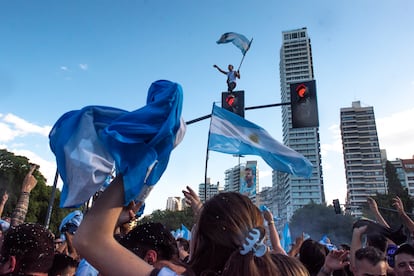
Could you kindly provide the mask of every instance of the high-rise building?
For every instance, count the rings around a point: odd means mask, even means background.
[[[273,186],[279,196],[279,202],[275,204],[278,210],[276,215],[281,219],[281,223],[288,221],[296,210],[311,202],[320,204],[325,202],[323,179],[320,148],[319,127],[296,128],[292,128],[292,114],[290,105],[283,105],[282,110],[283,140],[284,144],[302,154],[312,162],[313,166],[312,174],[310,178],[297,177],[290,174],[279,172],[273,174]],[[306,27],[294,30],[281,32],[283,41],[280,51],[280,73],[281,99],[282,103],[290,102],[290,85],[294,83],[315,80],[313,66],[311,46],[311,41],[308,35]]]
[[[199,186],[199,192],[198,190],[199,196],[200,198],[203,203],[207,200],[208,200],[220,192],[220,189],[219,182],[215,185],[216,184],[211,184],[211,182],[210,178],[207,178],[207,183],[200,183]]]
[[[391,161],[390,161],[394,166],[396,170],[397,176],[400,181],[401,185],[405,188],[406,188],[410,196],[414,196],[414,155],[412,159],[398,159]]]
[[[182,202],[180,197],[168,197],[167,199],[166,210],[175,211],[181,211],[182,209]]]
[[[387,188],[384,170],[378,138],[373,107],[362,107],[359,101],[352,102],[352,107],[341,108],[340,113],[340,124],[342,140],[344,161],[347,187],[346,212],[352,215],[358,217],[362,215],[362,205],[366,204],[367,197],[377,193],[384,194],[387,192]]]
[[[224,191],[229,192],[239,192],[247,195],[252,201],[256,203],[257,196],[259,191],[259,170],[257,166],[257,161],[247,161],[246,163],[238,165],[225,171],[225,182]]]

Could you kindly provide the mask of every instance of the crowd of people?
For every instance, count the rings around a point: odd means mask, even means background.
[[[374,213],[376,221],[364,219],[356,221],[352,230],[351,245],[343,244],[334,248],[313,239],[298,238],[287,253],[282,246],[272,213],[266,208],[260,209],[245,195],[235,192],[226,192],[218,194],[203,204],[197,194],[189,187],[182,191],[187,203],[192,208],[197,222],[193,225],[191,239],[175,238],[162,222],[140,223],[131,227],[131,223],[141,206],[132,202],[127,206],[123,205],[123,177],[119,174],[97,199],[87,213],[73,212],[64,219],[59,227],[60,235],[55,235],[41,224],[25,222],[30,194],[37,182],[32,173],[37,168],[33,165],[24,179],[19,200],[10,219],[3,219],[1,225],[0,275],[146,275],[150,276],[179,275],[263,275],[303,276],[352,275],[358,276],[414,275],[414,248],[410,236],[414,231],[414,223],[405,211],[401,198],[395,197],[393,206],[400,216],[401,222],[409,231],[410,235],[405,235],[400,231],[392,231],[380,213],[377,204],[373,198],[368,198],[369,207]],[[1,197],[0,211],[2,211],[8,197],[7,193]]]

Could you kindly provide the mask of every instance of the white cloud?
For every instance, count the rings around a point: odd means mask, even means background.
[[[60,66],[60,69],[63,71],[69,71],[69,68],[66,66]]]
[[[377,130],[381,149],[385,149],[387,152],[387,156],[388,160],[393,160],[396,158],[408,159],[413,157],[414,153],[414,125],[412,122],[412,118],[414,118],[414,108],[406,110],[403,110],[397,113],[392,114],[387,117],[377,119],[376,122]]]
[[[88,64],[79,64],[80,69],[84,70],[84,71],[88,70]]]
[[[321,147],[322,155],[326,155],[330,152],[341,153],[342,155],[342,142],[341,137],[340,128],[338,124],[333,124],[335,125],[331,125],[328,129],[328,135],[327,139],[331,138],[331,139],[330,143],[325,143],[321,144]]]
[[[4,116],[0,116],[0,142],[9,142],[18,137],[23,137],[29,134],[38,134],[47,137],[51,129],[51,126],[39,126],[29,122],[14,115],[9,113]]]

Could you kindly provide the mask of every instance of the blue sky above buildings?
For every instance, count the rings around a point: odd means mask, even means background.
[[[55,170],[54,157],[49,148],[47,135],[50,128],[63,113],[89,105],[106,105],[133,111],[146,103],[147,90],[152,82],[159,79],[166,79],[180,83],[184,91],[183,117],[188,121],[211,113],[213,102],[220,103],[222,91],[226,90],[225,77],[212,67],[214,63],[224,68],[230,63],[238,66],[242,57],[240,51],[231,44],[215,44],[224,32],[237,32],[254,39],[242,65],[238,89],[245,90],[246,107],[280,102],[279,63],[279,52],[282,41],[282,31],[306,27],[311,40],[314,68],[318,97],[325,192],[329,205],[334,197],[344,202],[346,187],[339,129],[339,111],[341,107],[349,107],[353,101],[361,101],[362,106],[374,106],[381,148],[387,149],[388,159],[411,158],[414,153],[414,128],[410,121],[414,114],[414,109],[411,100],[414,90],[414,83],[412,46],[414,42],[411,15],[414,5],[413,1],[296,1],[189,1],[0,1],[0,147],[27,156],[40,165],[42,173],[52,182]],[[209,119],[188,126],[184,141],[172,154],[169,167],[148,198],[146,212],[165,207],[167,196],[181,196],[181,190],[188,185],[196,189],[203,183]],[[275,139],[282,140],[281,115],[280,107],[246,110],[245,118],[265,128]],[[219,182],[224,186],[224,171],[238,164],[238,158],[210,151],[208,175],[213,183]],[[271,170],[260,158],[249,156],[240,161],[257,160],[260,172],[260,186],[271,186]]]

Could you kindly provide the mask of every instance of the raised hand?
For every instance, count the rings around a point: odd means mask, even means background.
[[[5,191],[2,197],[2,203],[4,206],[7,201],[9,197],[7,191]]]
[[[203,205],[199,197],[195,192],[196,191],[192,190],[188,185],[186,190],[181,191],[183,192],[187,204],[190,205],[192,209],[195,216],[198,216],[201,210]]]
[[[33,172],[39,167],[36,165],[31,165],[31,166],[28,173],[26,175],[23,182],[22,187],[22,192],[30,193],[35,186],[37,185],[37,181],[35,177],[33,176]]]
[[[393,201],[392,206],[394,206],[398,212],[398,213],[403,214],[405,212],[404,209],[403,203],[401,199],[397,196],[393,198]]]
[[[376,212],[378,211],[378,207],[376,202],[375,199],[371,198],[373,197],[368,197],[367,200],[370,210]]]

